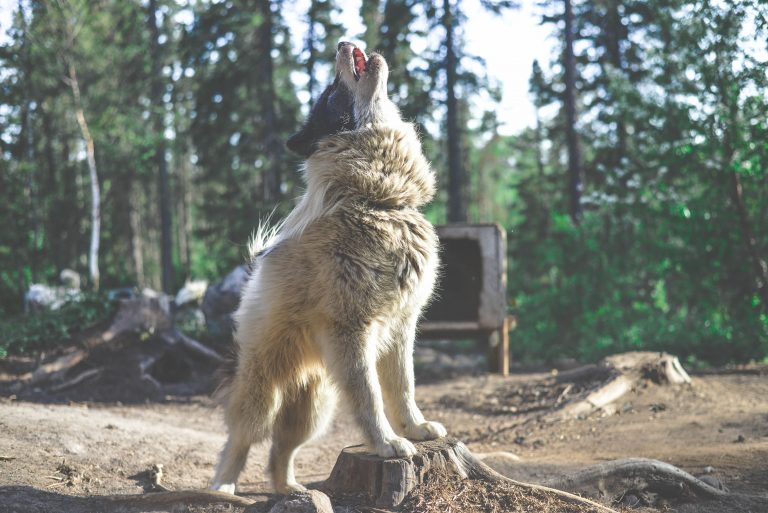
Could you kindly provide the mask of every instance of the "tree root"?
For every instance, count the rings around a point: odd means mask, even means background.
[[[586,468],[564,478],[547,482],[548,486],[593,497],[614,497],[621,496],[629,490],[640,492],[652,492],[666,497],[695,496],[707,498],[721,498],[728,495],[727,491],[716,488],[672,465],[654,459],[630,458],[611,461]]]

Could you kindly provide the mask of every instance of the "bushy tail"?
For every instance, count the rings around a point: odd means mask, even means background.
[[[226,404],[231,393],[237,371],[238,363],[238,349],[234,342],[224,354],[224,360],[219,366],[215,373],[214,380],[217,384],[216,388],[213,393],[213,398],[216,403],[222,405]]]
[[[272,224],[271,221],[274,211],[264,219],[260,221],[256,229],[252,235],[248,245],[249,257],[252,264],[257,256],[276,243],[279,237],[284,221]]]
[[[248,244],[248,254],[251,273],[256,265],[256,258],[275,244],[279,237],[283,221],[273,224],[271,222],[274,211],[265,218],[261,220],[251,237]],[[214,401],[220,404],[225,404],[231,392],[237,372],[239,347],[235,341],[224,356],[224,361],[216,372],[215,380],[217,386],[213,394]]]

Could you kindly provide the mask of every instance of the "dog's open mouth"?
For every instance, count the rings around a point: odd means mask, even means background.
[[[367,69],[367,61],[365,53],[359,48],[355,47],[352,52],[353,60],[353,72],[355,80],[359,81],[361,77]]]

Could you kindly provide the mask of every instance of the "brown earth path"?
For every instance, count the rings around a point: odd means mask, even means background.
[[[545,375],[519,374],[506,378],[494,376],[463,377],[417,387],[417,397],[427,417],[444,423],[451,434],[465,441],[473,452],[489,454],[485,461],[504,474],[518,480],[540,482],[586,465],[623,457],[646,457],[664,460],[698,476],[709,466],[730,490],[764,499],[765,509],[760,513],[768,512],[768,374],[715,374],[694,377],[693,386],[665,387],[650,385],[622,398],[618,414],[552,423],[541,422],[538,411],[501,411],[506,399]],[[164,402],[130,405],[95,403],[49,404],[0,398],[0,512],[11,511],[6,504],[27,500],[28,511],[78,511],[91,501],[77,497],[143,493],[150,487],[147,469],[159,462],[164,468],[163,484],[171,490],[203,488],[210,477],[225,434],[220,412],[206,396],[170,399]],[[319,482],[327,476],[341,448],[360,442],[360,436],[348,413],[340,412],[327,434],[303,448],[298,457],[297,474],[301,483]],[[265,508],[272,499],[264,471],[268,446],[254,447],[240,485],[242,494],[262,502]],[[678,506],[677,511],[746,511],[740,507],[709,509],[706,505]]]

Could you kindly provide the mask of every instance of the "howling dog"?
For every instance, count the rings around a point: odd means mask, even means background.
[[[253,270],[235,314],[236,369],[220,388],[219,398],[224,405],[228,435],[211,487],[232,494],[251,445],[272,437],[268,468],[276,492],[289,493],[306,489],[295,480],[293,461],[299,447],[323,430],[330,420],[338,394],[350,404],[369,446],[381,457],[408,457],[417,452],[410,440],[433,439],[447,435],[441,423],[426,421],[415,401],[412,357],[417,321],[433,290],[438,266],[438,239],[432,226],[418,210],[434,196],[435,176],[423,154],[415,128],[402,120],[398,109],[387,95],[388,65],[383,57],[373,53],[368,59],[361,49],[350,43],[339,43],[336,61],[336,80],[322,94],[303,129],[288,141],[288,147],[307,157],[304,169],[307,189],[299,204],[276,230],[259,229],[253,243]]]

